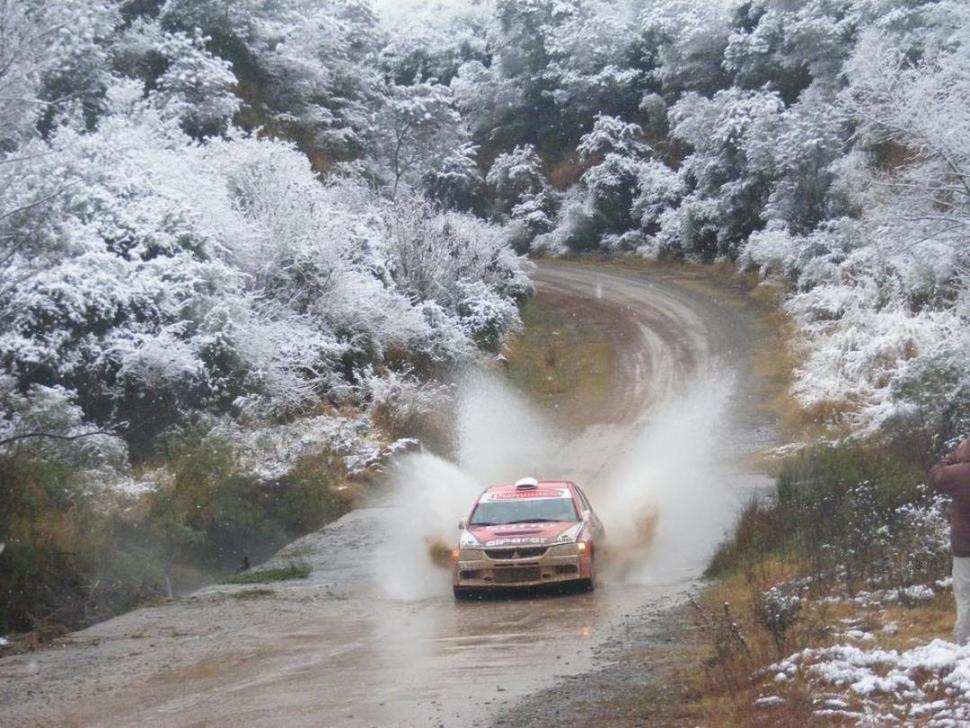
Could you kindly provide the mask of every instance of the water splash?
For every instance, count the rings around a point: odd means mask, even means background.
[[[394,519],[399,524],[377,555],[376,571],[377,581],[386,596],[394,599],[413,600],[449,593],[451,575],[429,555],[452,548],[457,539],[457,521],[466,516],[479,493],[490,484],[513,481],[527,473],[546,477],[563,444],[552,427],[521,397],[497,376],[487,371],[472,369],[465,373],[458,386],[456,425],[458,463],[454,464],[425,451],[404,456],[394,464],[391,476],[392,506],[400,515]]]
[[[386,597],[410,601],[448,593],[450,586],[450,574],[435,564],[428,554],[434,548],[450,549],[457,539],[457,520],[465,515],[481,488],[479,482],[454,464],[432,454],[420,452],[404,456],[395,464],[391,476],[391,484],[394,494],[390,505],[395,511],[395,518],[389,523],[391,530],[376,556],[375,569],[376,582]]]
[[[457,415],[457,464],[425,452],[403,456],[395,465],[391,479],[398,524],[377,559],[377,582],[389,598],[413,600],[449,593],[451,576],[428,556],[430,551],[450,549],[456,540],[458,519],[464,517],[483,487],[532,475],[542,478],[568,477],[584,485],[606,526],[608,539],[600,572],[609,580],[635,584],[668,582],[697,574],[732,520],[737,500],[725,463],[731,460],[723,433],[731,428],[729,406],[735,385],[732,375],[710,373],[698,378],[688,391],[652,408],[640,427],[599,425],[571,438],[557,431],[497,375],[473,370],[459,384]]]
[[[724,445],[724,432],[731,427],[729,407],[734,387],[734,377],[722,374],[709,374],[697,380],[687,393],[664,402],[652,411],[646,425],[632,437],[625,455],[600,483],[591,485],[591,495],[603,520],[607,524],[609,553],[608,574],[625,582],[641,584],[669,581],[698,573],[732,520],[738,498],[731,485],[729,448]]]
[[[528,475],[539,477],[556,477],[562,468],[558,455],[563,448],[565,438],[520,395],[512,390],[508,384],[492,373],[480,370],[469,370],[460,382],[457,420],[458,436],[458,462],[463,470],[482,484],[482,489],[487,485],[502,482],[512,482]]]

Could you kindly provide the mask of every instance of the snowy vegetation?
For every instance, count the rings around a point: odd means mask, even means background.
[[[172,489],[202,444],[225,477],[212,483],[213,493],[287,481],[302,494],[306,462],[326,462],[336,480],[363,472],[415,436],[433,441],[429,420],[449,397],[439,375],[463,361],[502,346],[531,287],[523,255],[595,252],[700,261],[727,259],[785,287],[785,304],[803,334],[794,394],[820,417],[864,433],[919,432],[921,449],[939,452],[970,425],[970,8],[961,0],[511,0],[393,3],[383,18],[364,0],[0,0],[0,457],[9,472],[29,472],[26,462],[57,462],[72,472],[78,494],[116,485],[132,493]],[[196,501],[169,499],[159,543],[184,545],[221,527],[217,508],[206,522],[186,521],[178,509]],[[67,512],[58,476],[47,473],[33,484]]]
[[[485,348],[497,348],[517,319],[517,304],[531,289],[523,267],[496,226],[420,199],[424,184],[471,150],[448,87],[435,83],[383,84],[375,67],[357,63],[378,53],[381,35],[375,17],[359,3],[243,3],[226,10],[223,3],[26,3],[3,4],[6,97],[4,133],[0,291],[0,343],[5,386],[18,390],[18,409],[4,409],[1,435],[15,438],[31,427],[30,411],[59,397],[66,409],[97,429],[116,430],[137,461],[149,457],[156,437],[201,415],[278,422],[321,406],[366,402],[375,371],[429,374]],[[329,158],[354,159],[358,169],[320,177],[299,144]],[[436,179],[443,196],[458,184]]]
[[[729,259],[788,286],[787,306],[806,336],[794,392],[802,403],[837,423],[871,433],[901,421],[930,431],[936,450],[967,428],[970,393],[967,220],[970,213],[970,115],[970,10],[956,0],[827,0],[803,3],[763,0],[698,3],[675,0],[498,2],[484,36],[491,62],[472,56],[452,82],[477,142],[485,146],[534,145],[559,196],[544,192],[541,180],[530,181],[511,201],[503,190],[493,198],[495,215],[521,220],[513,236],[519,248],[552,253],[597,250],[693,260]],[[534,178],[535,164],[519,151],[520,173],[509,172],[505,154],[497,159],[503,178]]]
[[[803,404],[831,423],[870,433],[901,423],[926,430],[938,451],[968,426],[968,247],[970,100],[970,11],[961,0],[725,0],[711,3],[682,0],[496,0],[484,3],[402,3],[387,26],[395,31],[376,60],[395,107],[404,88],[414,103],[430,104],[421,120],[445,148],[422,152],[422,125],[405,125],[415,170],[394,171],[393,155],[384,154],[385,179],[406,173],[437,201],[507,224],[506,236],[515,249],[543,255],[592,251],[705,261],[725,258],[786,286],[788,308],[806,336],[794,392]],[[375,132],[393,149],[402,124],[384,115]],[[454,104],[460,114],[460,129],[433,100]]]
[[[0,2],[0,404],[0,479],[5,496],[1,511],[0,622],[26,629],[65,602],[80,605],[61,620],[72,625],[118,606],[89,604],[82,585],[104,576],[142,585],[170,577],[174,565],[187,559],[224,570],[336,515],[347,504],[334,494],[412,441],[410,427],[443,402],[438,376],[484,351],[496,351],[518,322],[518,306],[532,291],[526,268],[498,224],[471,215],[485,182],[450,86],[404,73],[399,83],[386,76],[394,60],[386,33],[367,3],[355,0],[255,2],[16,1]],[[120,494],[149,497],[129,519],[110,505]],[[139,552],[143,573],[120,576],[124,551]],[[133,586],[120,602],[151,594]]]

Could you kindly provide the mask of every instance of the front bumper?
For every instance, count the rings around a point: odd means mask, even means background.
[[[501,548],[461,551],[453,573],[453,586],[462,588],[475,589],[533,587],[592,578],[592,559],[590,555],[577,553],[575,549],[559,546],[525,549]]]

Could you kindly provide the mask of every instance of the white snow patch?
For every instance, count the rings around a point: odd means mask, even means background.
[[[769,696],[765,696],[757,699],[754,704],[759,707],[768,707],[782,704],[786,701],[779,696],[771,695]]]
[[[787,673],[794,664],[803,666],[807,679],[819,689],[837,688],[839,692],[825,699],[825,709],[814,712],[817,716],[878,718],[878,722],[899,722],[912,717],[930,717],[928,725],[947,725],[966,724],[970,719],[970,646],[962,646],[938,639],[926,644],[903,651],[861,648],[854,645],[843,644],[821,649],[805,649],[767,668],[769,672]],[[848,710],[857,707],[858,711]]]

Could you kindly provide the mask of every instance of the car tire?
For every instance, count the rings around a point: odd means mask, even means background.
[[[577,582],[579,591],[586,593],[594,591],[596,586],[595,577],[595,567],[594,569],[595,560],[591,560],[590,571],[590,577],[583,579],[581,579]]]
[[[473,591],[467,588],[459,587],[454,585],[453,590],[454,598],[459,601],[463,600],[467,600],[471,598],[473,594]]]

